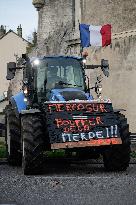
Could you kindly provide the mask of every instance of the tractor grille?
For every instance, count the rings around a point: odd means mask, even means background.
[[[83,93],[80,91],[64,91],[60,93],[64,98],[66,101],[71,100],[79,99],[80,100],[87,100],[87,96]]]

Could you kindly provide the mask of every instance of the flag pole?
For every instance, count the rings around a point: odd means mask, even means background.
[[[79,26],[80,38],[80,54],[82,58],[83,48],[81,45],[81,38],[80,25],[79,18],[78,21]]]

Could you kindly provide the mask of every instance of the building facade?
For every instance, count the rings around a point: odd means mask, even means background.
[[[17,57],[21,57],[22,53],[26,53],[26,47],[28,46],[28,42],[24,39],[22,37],[22,31],[21,27],[18,27],[18,32],[17,34],[11,30],[6,33],[6,31],[4,31],[2,26],[1,25],[0,33],[1,37],[0,35],[0,95],[2,99],[3,93],[4,92],[8,91],[9,86],[9,81],[6,80],[7,70],[7,63],[10,62],[16,62]],[[21,75],[16,75],[16,78],[19,80],[14,81],[14,86],[18,89],[22,88],[21,87],[22,77]],[[10,83],[11,84],[12,84],[12,80]]]

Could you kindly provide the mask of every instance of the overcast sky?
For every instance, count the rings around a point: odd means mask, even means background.
[[[32,0],[0,0],[0,25],[3,25],[7,27],[7,31],[10,29],[14,30],[16,32],[17,27],[21,24],[22,25],[23,33],[23,37],[27,39],[28,41],[28,36],[32,36],[31,35],[35,28],[37,30],[38,14],[36,10],[32,4]]]

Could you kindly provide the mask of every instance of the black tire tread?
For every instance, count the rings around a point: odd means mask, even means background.
[[[8,117],[9,126],[10,138],[10,156],[8,152],[7,150],[7,154],[7,159],[9,164],[13,166],[20,166],[22,162],[21,145],[21,138],[20,125],[20,121],[16,116],[14,110],[15,109],[13,109],[9,106],[6,112],[6,117]],[[6,145],[7,143],[7,136],[6,138]],[[8,151],[8,146],[7,144],[7,149]],[[7,120],[6,121],[7,123]],[[6,132],[7,134],[7,131]]]
[[[41,120],[40,116],[36,115],[24,115],[21,120],[22,128],[22,136],[24,143],[24,149],[23,166],[23,170],[24,174],[35,174],[39,172],[40,172],[42,162],[43,150],[44,145],[43,136],[43,129]]]
[[[104,166],[107,171],[125,171],[129,165],[130,157],[130,138],[129,125],[127,124],[127,120],[124,115],[119,113],[117,117],[118,117],[119,124],[118,125],[120,129],[120,133],[122,141],[122,144],[120,145],[115,145],[111,147],[106,149],[103,154],[103,156]]]

